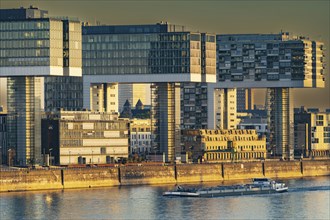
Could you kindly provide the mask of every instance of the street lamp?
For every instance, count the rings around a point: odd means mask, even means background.
[[[154,161],[156,161],[156,154],[157,146],[154,146],[153,148],[154,150],[154,154],[155,152],[154,157]]]
[[[50,148],[49,151],[49,166],[52,165],[51,152],[53,149],[54,148]]]

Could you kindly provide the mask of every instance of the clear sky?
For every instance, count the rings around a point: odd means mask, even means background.
[[[162,21],[167,21],[171,23],[182,24],[199,31],[223,34],[232,33],[278,33],[282,30],[288,32],[298,35],[308,36],[312,39],[321,41],[325,43],[326,50],[326,88],[322,89],[294,89],[294,102],[295,106],[304,105],[308,107],[330,108],[330,85],[329,68],[330,62],[329,55],[329,51],[330,4],[330,0],[50,0],[28,1],[0,0],[0,4],[1,8],[16,8],[22,6],[26,7],[33,5],[49,11],[50,16],[64,16],[77,17],[84,21],[88,21],[92,23],[98,21],[103,24],[143,24],[156,23]],[[263,100],[261,96],[260,104]]]

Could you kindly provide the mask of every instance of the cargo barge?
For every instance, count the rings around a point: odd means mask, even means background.
[[[174,191],[168,191],[163,193],[163,196],[192,197],[214,197],[231,196],[246,195],[265,194],[280,193],[288,191],[288,187],[283,183],[279,183],[267,178],[254,178],[252,184],[235,185],[229,186],[219,186],[207,188],[185,188],[179,185],[178,185]]]

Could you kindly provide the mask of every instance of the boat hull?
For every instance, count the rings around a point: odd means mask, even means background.
[[[286,188],[276,189],[243,189],[223,190],[214,190],[190,192],[181,192],[177,191],[169,192],[165,192],[164,191],[163,196],[180,197],[218,197],[233,196],[248,195],[269,194],[288,192],[288,187],[284,187]]]

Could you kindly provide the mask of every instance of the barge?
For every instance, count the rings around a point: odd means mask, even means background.
[[[279,183],[267,178],[254,178],[251,184],[236,185],[228,186],[219,186],[207,188],[185,188],[179,185],[178,185],[174,191],[168,191],[163,193],[163,196],[191,197],[216,197],[229,196],[246,195],[267,194],[287,192],[289,188],[283,183]]]

